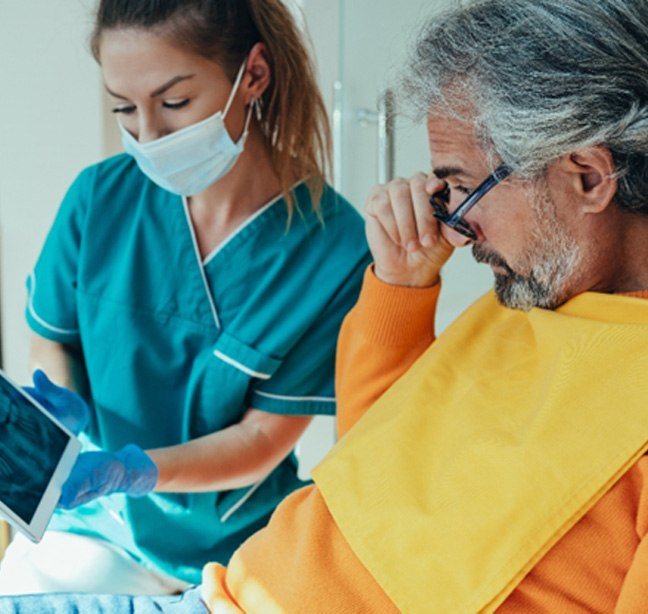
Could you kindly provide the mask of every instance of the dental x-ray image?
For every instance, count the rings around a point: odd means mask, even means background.
[[[69,440],[69,436],[2,377],[0,377],[0,500],[25,522],[30,523]]]

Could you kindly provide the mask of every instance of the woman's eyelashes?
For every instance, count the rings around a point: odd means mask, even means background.
[[[161,106],[166,109],[172,110],[176,110],[181,109],[185,107],[190,104],[190,98],[177,101],[164,101]],[[128,115],[134,113],[137,108],[135,105],[127,105],[125,106],[119,106],[112,109],[112,113],[119,113]]]
[[[113,114],[114,113],[131,114],[135,111],[136,107],[134,106],[123,106],[121,107],[116,107],[112,109]]]
[[[163,107],[169,109],[180,109],[186,107],[190,102],[190,98],[177,101],[167,101],[163,102]]]

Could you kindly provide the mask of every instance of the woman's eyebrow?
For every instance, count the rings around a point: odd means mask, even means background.
[[[154,98],[165,92],[179,82],[193,78],[196,74],[190,74],[192,75],[177,76],[173,78],[160,87],[150,94],[150,98]]]
[[[151,98],[154,98],[164,93],[179,82],[193,78],[195,74],[189,75],[179,75],[171,79],[158,88],[153,91],[150,95]],[[107,92],[116,98],[123,100],[128,100],[127,97],[112,91],[106,84],[105,88]]]

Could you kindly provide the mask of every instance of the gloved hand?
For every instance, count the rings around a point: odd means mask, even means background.
[[[52,382],[42,370],[36,370],[33,375],[34,387],[27,387],[23,389],[46,409],[67,428],[76,435],[82,432],[89,422],[90,411],[86,403],[80,396],[65,388],[58,386]]]
[[[116,493],[122,493],[136,497],[143,496],[151,492],[157,483],[158,471],[156,464],[138,445],[129,444],[117,452],[94,451],[82,453],[78,458],[67,481],[64,485],[58,506],[64,509],[71,509],[99,497]]]
[[[158,479],[157,467],[151,458],[139,447],[132,444],[115,453],[100,451],[85,452],[79,455],[70,475],[62,490],[59,507],[66,509],[71,509],[98,497],[115,493],[123,493],[133,496],[143,496],[152,491]],[[77,436],[88,425],[90,410],[82,398],[68,389],[54,385],[42,370],[36,370],[33,375],[34,387],[24,389],[72,432]]]

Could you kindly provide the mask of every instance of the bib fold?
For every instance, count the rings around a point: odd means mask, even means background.
[[[474,613],[494,611],[556,542],[581,518],[648,449],[648,303],[645,299],[589,293],[576,297],[556,311],[535,309],[528,313],[505,309],[490,292],[462,315],[344,437],[315,472],[313,476],[335,520],[356,555],[402,612]]]

